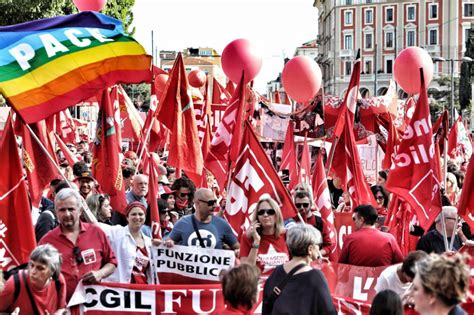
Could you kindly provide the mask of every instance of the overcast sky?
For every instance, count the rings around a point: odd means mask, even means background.
[[[313,6],[313,0],[142,0],[136,0],[134,8],[134,25],[136,29],[135,37],[146,49],[151,55],[151,30],[154,30],[154,44],[160,50],[176,50],[180,51],[188,47],[213,47],[220,54],[226,45],[233,40],[239,38],[246,38],[259,45],[263,54],[263,67],[255,82],[255,86],[258,91],[264,92],[267,81],[275,79],[282,70],[284,57],[293,57],[296,47],[315,38],[317,34],[317,11]]]

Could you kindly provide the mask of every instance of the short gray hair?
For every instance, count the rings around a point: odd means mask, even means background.
[[[457,217],[457,208],[453,206],[444,206],[443,205],[442,210],[436,218],[435,221],[436,223],[440,222],[443,215],[444,215],[444,219],[445,218],[451,215],[456,215]]]
[[[56,194],[54,202],[56,207],[57,202],[60,201],[73,197],[76,199],[77,208],[80,209],[81,207],[81,202],[82,198],[78,191],[71,188],[65,188],[61,190]]]
[[[322,242],[322,237],[320,232],[314,226],[306,224],[299,223],[290,228],[287,235],[286,240],[290,254],[294,257],[304,257],[308,256],[308,247],[311,245],[320,245]]]
[[[30,256],[30,260],[43,264],[47,265],[50,270],[52,274],[53,279],[58,279],[61,272],[61,268],[62,260],[60,254],[56,248],[49,244],[45,244],[37,247],[33,250]]]

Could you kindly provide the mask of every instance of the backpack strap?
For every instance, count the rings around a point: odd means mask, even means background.
[[[204,248],[205,248],[203,239],[202,238],[200,234],[194,214],[191,214],[191,216],[193,227],[196,233],[201,247]]]
[[[294,267],[287,275],[278,285],[274,287],[270,296],[271,303],[273,304],[278,297],[279,297],[282,291],[285,287],[287,283],[294,274],[299,270],[308,265],[304,263],[303,263]]]
[[[21,287],[20,280],[18,272],[13,274],[14,286],[14,291],[13,300],[11,304],[13,305],[16,301],[19,295]]]
[[[56,290],[57,298],[57,309],[60,309],[60,296],[61,284],[59,278],[55,279],[54,280]]]
[[[39,312],[35,301],[32,294],[29,286],[27,280],[26,272],[23,272],[23,278],[25,287],[31,304],[33,312],[34,315],[39,315]]]

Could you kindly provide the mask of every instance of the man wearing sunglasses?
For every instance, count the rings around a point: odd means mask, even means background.
[[[68,302],[81,278],[85,284],[90,284],[97,283],[108,276],[113,273],[117,265],[117,260],[105,233],[98,226],[80,221],[80,216],[82,212],[81,203],[81,197],[76,190],[69,188],[65,188],[58,192],[55,198],[55,208],[59,222],[59,226],[52,230],[41,239],[38,245],[47,244],[51,244],[61,253],[62,259],[62,264],[61,271],[66,281],[66,299]]]
[[[169,235],[168,239],[164,242],[169,248],[175,244],[187,246],[196,246],[200,247],[220,249],[224,248],[224,244],[236,251],[241,248],[227,221],[220,217],[213,215],[214,209],[217,205],[217,201],[215,195],[210,189],[201,188],[196,191],[194,200],[195,210],[194,214],[185,215],[178,221]]]
[[[428,232],[423,236],[419,239],[416,248],[418,250],[422,250],[428,253],[433,253],[441,254],[446,251],[443,234],[447,236],[448,247],[451,243],[453,231],[457,228],[458,220],[457,208],[452,206],[443,206],[442,210],[435,220],[435,229]],[[456,251],[462,247],[462,242],[459,235],[455,232],[455,237],[453,243],[453,247],[449,250]],[[443,226],[443,217],[446,231],[446,234],[444,233]]]
[[[295,205],[298,210],[300,215],[304,222],[313,226],[321,232],[323,240],[320,251],[321,255],[327,257],[332,251],[336,245],[331,241],[329,226],[325,225],[321,217],[320,213],[316,211],[314,214],[312,210],[313,204],[311,198],[308,192],[304,191],[297,191],[295,194],[295,200],[294,198]],[[300,222],[299,215],[294,218],[295,222]]]

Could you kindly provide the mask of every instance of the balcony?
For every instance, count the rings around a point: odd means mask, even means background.
[[[424,47],[427,52],[431,54],[439,54],[440,50],[440,47],[437,45],[428,45]]]
[[[340,49],[339,56],[341,58],[350,58],[354,57],[354,50],[350,49],[342,49],[341,51]]]

